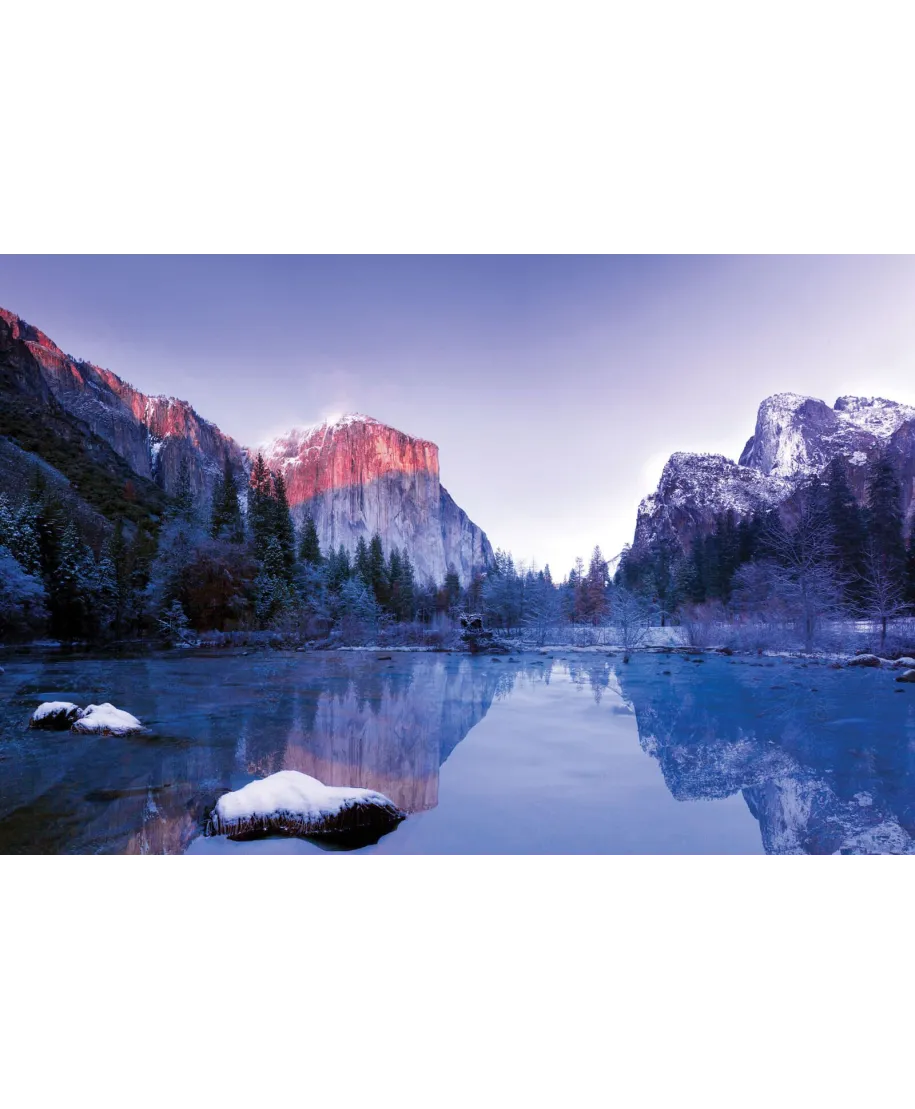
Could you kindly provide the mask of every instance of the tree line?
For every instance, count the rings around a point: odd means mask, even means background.
[[[674,541],[661,541],[645,552],[625,552],[618,575],[628,588],[649,600],[663,617],[676,618],[699,608],[715,608],[728,617],[780,617],[800,625],[805,643],[810,645],[825,620],[857,617],[878,622],[883,642],[891,620],[915,611],[915,538],[906,542],[900,481],[892,460],[885,455],[876,459],[866,471],[864,503],[859,505],[851,489],[843,463],[834,458],[823,477],[809,480],[783,505],[738,521],[733,512],[719,514],[710,533],[696,537],[686,555]]]
[[[27,495],[18,505],[0,495],[0,638],[33,638],[44,633],[63,641],[94,641],[159,635],[176,642],[195,632],[272,629],[296,632],[301,638],[366,640],[389,625],[431,624],[440,615],[454,612],[465,597],[457,573],[450,567],[444,583],[418,582],[407,550],[393,547],[386,554],[380,534],[360,538],[352,556],[344,546],[322,552],[314,519],[307,515],[298,531],[293,524],[283,474],[271,472],[259,454],[244,489],[227,458],[209,506],[201,507],[193,495],[187,462],[182,462],[172,498],[157,527],[142,530],[119,517],[100,546],[80,530],[63,503],[37,476]]]

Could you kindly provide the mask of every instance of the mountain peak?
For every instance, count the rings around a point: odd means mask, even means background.
[[[832,407],[819,398],[784,391],[765,398],[759,406],[755,429],[737,464],[719,455],[679,452],[672,455],[664,469],[656,492],[641,502],[633,547],[650,546],[660,538],[676,538],[685,550],[696,535],[707,534],[718,514],[731,510],[739,517],[783,503],[807,479],[823,474],[830,462],[839,457],[854,471],[888,448],[901,460],[904,491],[912,477],[912,445],[915,441],[915,407],[879,397],[840,396]],[[863,496],[863,479],[857,476],[852,483],[857,497]],[[912,503],[911,495],[904,493],[907,517]]]

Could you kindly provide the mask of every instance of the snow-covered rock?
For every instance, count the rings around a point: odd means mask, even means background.
[[[96,734],[120,736],[141,730],[143,726],[139,720],[127,712],[119,709],[109,703],[88,706],[84,713],[72,726],[73,731],[85,734]]]
[[[718,515],[731,510],[740,518],[775,505],[790,491],[783,481],[768,478],[753,468],[736,464],[722,455],[678,452],[671,456],[664,468],[657,491],[644,499],[639,506],[633,549],[645,549],[662,540],[677,540],[688,550],[694,538],[711,530]]]
[[[896,682],[909,683],[915,683],[915,668],[904,672],[896,678]]]
[[[394,829],[406,815],[386,796],[375,791],[361,788],[327,786],[311,776],[287,769],[248,784],[239,790],[224,794],[213,809],[206,831],[206,835],[226,835],[234,839],[244,839],[273,834],[341,836],[370,833],[380,836]]]
[[[885,446],[903,424],[915,418],[915,409],[884,398],[839,397],[833,408],[814,398],[784,393],[771,396],[760,404],[755,432],[747,444],[739,460],[742,465],[752,466],[764,474],[793,479],[820,473],[835,455],[851,458],[857,466],[877,447]]]
[[[878,656],[871,654],[861,654],[849,659],[847,665],[850,667],[881,667],[882,661]]]
[[[29,728],[49,730],[67,730],[84,715],[84,710],[72,703],[61,701],[43,703],[35,710],[30,719]]]
[[[896,668],[906,670],[911,669],[915,669],[915,659],[908,657],[902,657],[894,661],[892,665]]]

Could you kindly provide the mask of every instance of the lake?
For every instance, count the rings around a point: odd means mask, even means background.
[[[389,661],[369,652],[174,652],[130,658],[6,654],[0,679],[0,853],[326,853],[315,841],[278,838],[242,843],[201,835],[206,815],[221,793],[281,769],[301,770],[328,784],[363,786],[384,792],[410,816],[364,853],[866,853],[915,851],[915,687],[897,684],[889,670],[833,669],[821,661],[637,652],[627,665],[619,656],[558,651],[499,659],[440,653],[394,653]],[[28,730],[28,717],[45,700],[112,703],[140,717],[148,731],[120,738]]]

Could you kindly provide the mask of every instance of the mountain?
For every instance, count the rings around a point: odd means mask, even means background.
[[[834,458],[841,459],[855,497],[863,503],[867,464],[884,451],[893,461],[903,488],[903,506],[909,531],[915,514],[915,408],[881,398],[839,397],[832,408],[817,398],[785,393],[768,397],[759,407],[755,429],[737,463],[719,454],[674,453],[664,467],[657,491],[644,499],[639,507],[633,549],[637,553],[672,539],[686,552],[695,537],[713,531],[716,516],[731,509],[738,518],[787,502],[804,481],[823,473]]]
[[[30,355],[41,381],[60,406],[103,440],[127,463],[133,473],[159,486],[166,493],[174,492],[182,460],[187,460],[192,490],[196,496],[209,497],[228,457],[237,472],[242,472],[247,462],[243,448],[198,414],[187,402],[170,397],[146,395],[105,369],[67,355],[41,331],[0,308],[0,324],[5,323],[14,342]]]
[[[415,438],[364,415],[350,414],[331,422],[293,431],[264,445],[262,451],[269,469],[283,473],[294,518],[300,521],[308,511],[315,520],[322,550],[343,546],[352,553],[361,535],[368,542],[375,531],[381,533],[385,546],[407,547],[419,580],[441,582],[452,565],[464,585],[493,559],[492,549],[485,534],[461,511],[440,482],[438,447],[429,441]]]
[[[7,310],[0,311],[0,462],[19,475],[10,491],[19,492],[35,459],[45,460],[62,489],[80,494],[90,508],[109,518],[124,512],[124,487],[129,480],[128,498],[140,501],[132,515],[160,514],[167,495],[175,492],[182,463],[186,461],[194,498],[206,505],[228,459],[238,479],[249,472],[254,455],[180,399],[143,394],[111,371],[65,354],[47,335]],[[293,432],[266,445],[262,451],[271,470],[284,472],[293,515],[299,519],[309,510],[317,523],[322,549],[343,545],[352,553],[359,537],[380,533],[386,553],[394,546],[408,550],[420,583],[429,578],[440,584],[452,564],[464,585],[493,558],[486,536],[455,503],[440,482],[437,446],[364,416],[346,416],[335,422]]]
[[[58,351],[43,335],[0,308],[0,493],[10,493],[18,500],[38,477],[82,524],[86,533],[100,539],[113,516],[123,516],[135,524],[143,524],[160,515],[166,502],[162,489],[149,479],[141,477],[103,435],[97,434],[87,422],[72,413],[55,395],[41,364],[57,357]]]

